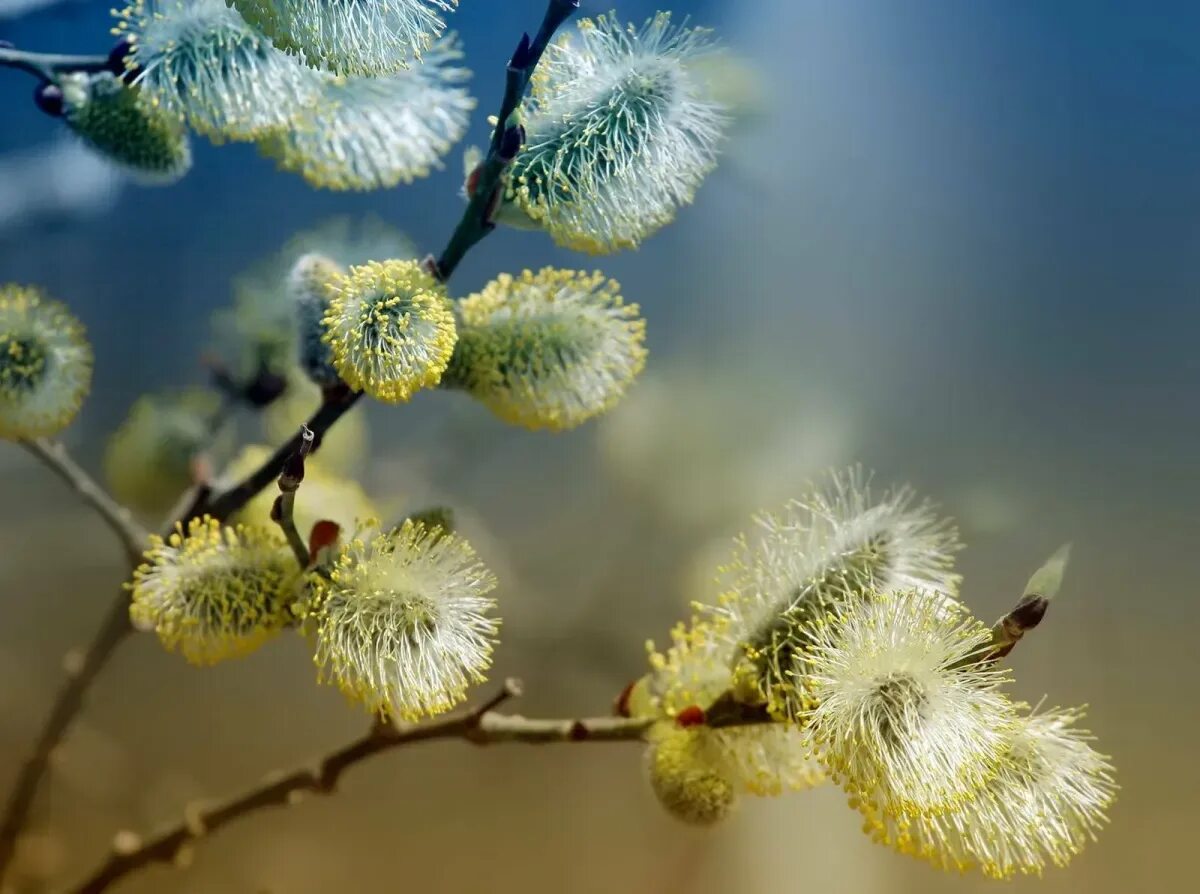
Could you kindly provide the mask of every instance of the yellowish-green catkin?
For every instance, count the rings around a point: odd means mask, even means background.
[[[328,576],[315,580],[316,598],[307,614],[315,633],[315,660],[323,680],[329,680],[370,711],[409,720],[441,713],[462,702],[470,684],[484,681],[500,624],[491,614],[496,604],[489,594],[497,582],[465,540],[442,529],[406,519],[398,528],[383,531],[374,523],[359,530],[340,551]]]
[[[674,727],[672,723],[663,723],[657,729],[647,750],[646,764],[651,787],[663,808],[672,816],[690,825],[712,826],[729,816],[736,804],[737,796],[734,784],[707,755],[704,734]]]
[[[296,596],[300,575],[296,561],[277,530],[257,527],[225,526],[210,517],[192,520],[185,531],[181,525],[168,538],[153,536],[143,564],[136,569],[129,587],[132,593],[130,618],[140,630],[153,630],[168,650],[178,650],[192,663],[206,665],[251,652],[293,620],[288,607]]]
[[[76,415],[91,385],[93,356],[82,325],[61,303],[48,299],[36,288],[12,284],[0,285],[0,437],[8,440],[52,436],[67,426]]]
[[[366,191],[387,188],[428,176],[465,131],[475,103],[464,86],[471,73],[453,64],[463,56],[454,37],[440,40],[419,65],[397,74],[372,77],[330,77],[323,82],[319,101],[297,116],[288,129],[276,133],[259,143],[260,151],[276,160],[281,169],[301,174],[310,185],[320,189]]]
[[[191,168],[192,156],[186,132],[178,120],[141,97],[139,88],[129,86],[109,72],[89,74],[80,72],[64,75],[59,80],[64,102],[63,117],[67,124],[90,147],[144,184],[165,185],[178,181]]]
[[[536,273],[527,270],[518,276],[502,275],[460,303],[461,325],[459,341],[444,384],[465,390],[506,421],[532,429],[564,430],[574,427],[611,408],[625,393],[645,365],[645,326],[637,305],[623,303],[618,284],[600,274],[546,268]]]
[[[455,318],[443,286],[417,261],[391,260],[354,267],[337,283],[325,321],[328,340],[333,349],[333,364],[346,384],[386,403],[404,403],[418,390],[438,384],[450,360],[457,336]]]

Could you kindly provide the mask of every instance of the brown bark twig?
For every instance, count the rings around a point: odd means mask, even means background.
[[[84,694],[121,641],[132,631],[127,612],[128,597],[123,588],[111,605],[100,628],[85,651],[70,651],[63,662],[66,676],[31,752],[22,765],[0,820],[0,881],[14,854],[17,840],[31,810],[41,781],[49,764],[52,753],[62,740],[73,719],[82,706]],[[150,536],[133,518],[129,510],[119,504],[74,461],[61,444],[38,438],[21,441],[21,445],[71,487],[107,524],[117,535],[130,562],[137,563]]]
[[[150,534],[135,521],[131,512],[115,500],[81,467],[74,461],[62,444],[42,438],[19,441],[19,444],[51,470],[80,496],[85,503],[92,508],[118,537],[128,558],[135,564],[139,562]]]
[[[189,806],[182,821],[144,840],[129,831],[117,835],[109,858],[83,881],[65,890],[71,894],[99,894],[124,877],[155,863],[174,863],[192,844],[237,820],[267,808],[289,806],[304,794],[327,795],[335,792],[343,774],[352,767],[384,752],[423,741],[458,739],[478,746],[514,742],[530,744],[639,741],[650,721],[613,717],[581,719],[533,719],[495,712],[499,706],[522,693],[520,681],[508,679],[497,693],[477,706],[426,723],[397,725],[377,721],[366,734],[320,759],[315,765],[308,765],[280,774],[273,774],[255,785],[222,801]]]

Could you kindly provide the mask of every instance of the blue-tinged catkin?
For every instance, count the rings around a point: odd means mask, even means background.
[[[277,48],[221,0],[134,0],[132,5],[117,13],[118,23],[114,31],[130,41],[132,48],[126,60],[145,99],[215,141],[230,140],[255,141],[276,130],[286,128],[301,110],[319,100],[322,76]]]
[[[63,120],[87,145],[143,184],[166,185],[176,182],[188,172],[192,163],[191,147],[186,132],[178,120],[142,97],[140,88],[130,86],[109,72],[89,73],[78,72],[61,76],[58,82],[63,92]]]
[[[422,54],[445,26],[440,15],[457,5],[457,0],[370,0],[366,2],[346,2],[342,0],[229,0],[231,6],[239,10],[249,22],[273,40],[276,46],[299,54],[309,65],[342,75],[373,76],[397,72],[419,62]]]
[[[474,103],[464,86],[470,72],[454,64],[463,56],[455,38],[439,40],[420,64],[396,74],[373,77],[330,77],[323,80],[319,101],[296,117],[289,129],[274,134],[259,143],[262,152],[277,161],[281,169],[301,174],[312,186],[323,189],[364,191],[387,188],[427,176],[465,132]]]
[[[564,246],[594,253],[606,253],[634,246],[674,218],[677,207],[690,202],[703,179],[713,169],[728,120],[706,81],[691,65],[714,50],[708,31],[673,25],[668,13],[660,13],[640,27],[622,25],[613,15],[580,21],[577,33],[566,33],[550,47],[535,76],[532,95],[525,105],[526,145],[514,163],[508,182],[506,221],[517,208]]]

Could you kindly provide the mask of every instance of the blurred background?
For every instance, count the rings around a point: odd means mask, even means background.
[[[525,678],[524,714],[554,716],[606,713],[614,693],[644,669],[644,640],[662,639],[693,598],[712,598],[714,570],[754,511],[778,507],[826,469],[861,461],[881,483],[910,482],[960,521],[966,601],[989,623],[1010,606],[1031,571],[1064,540],[1076,544],[1066,584],[1045,625],[1013,654],[1019,696],[1090,707],[1089,724],[1117,766],[1123,789],[1104,838],[1066,869],[1011,884],[1015,890],[1121,892],[1150,880],[1165,891],[1192,885],[1191,833],[1200,816],[1196,648],[1200,483],[1200,8],[1193,3],[757,1],[675,0],[673,10],[712,27],[755,71],[748,114],[694,206],[638,251],[597,260],[647,316],[651,357],[642,380],[610,415],[565,435],[534,434],[507,427],[463,396],[424,392],[404,408],[369,407],[372,458],[362,482],[385,507],[447,503],[499,577],[503,636],[496,672]],[[706,832],[674,825],[652,799],[635,745],[474,748],[448,742],[399,751],[351,771],[337,797],[258,815],[202,843],[188,872],[153,868],[120,887],[121,892],[312,892],[375,890],[550,892],[982,891],[996,883],[945,875],[869,843],[837,789],[745,803],[734,820]],[[104,443],[141,390],[203,383],[199,360],[213,311],[228,304],[232,277],[332,215],[374,213],[436,252],[459,219],[460,147],[429,180],[370,196],[316,192],[245,147],[196,145],[196,169],[171,189],[138,189],[90,158],[30,103],[31,78],[0,70],[0,281],[36,283],[70,305],[88,326],[97,354],[93,394],[66,438],[85,464],[99,470]],[[127,644],[106,671],[60,754],[22,854],[21,891],[74,876],[100,858],[116,828],[149,829],[177,818],[188,800],[227,793],[357,736],[366,720],[330,688],[317,688],[305,643],[287,636],[245,660],[197,670],[144,637]],[[0,788],[9,786],[58,684],[63,651],[90,636],[125,573],[109,533],[21,450],[0,448]],[[455,16],[481,105],[465,145],[483,143],[514,39],[540,19],[542,0],[466,1]],[[27,49],[102,53],[110,44],[106,3],[0,0],[0,37]],[[501,272],[547,264],[594,267],[535,233],[499,231],[471,253],[452,286],[462,296]],[[644,0],[583,3],[639,19],[657,8]]]

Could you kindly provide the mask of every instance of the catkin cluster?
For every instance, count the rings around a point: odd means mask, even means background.
[[[724,576],[726,591],[673,632],[671,647],[651,655],[652,671],[634,686],[623,704],[627,713],[654,719],[647,761],[654,790],[668,811],[690,822],[712,823],[733,807],[732,791],[772,794],[830,779],[844,787],[873,839],[944,868],[975,868],[998,879],[1064,864],[1103,826],[1116,790],[1111,764],[1092,748],[1079,709],[1032,710],[1005,695],[1009,673],[996,659],[994,631],[974,619],[958,599],[952,558],[958,544],[953,528],[904,489],[873,499],[859,470],[836,476],[830,487],[761,520],[757,538],[741,538]],[[1053,597],[1063,558],[1057,555],[1029,585],[1042,600]]]

